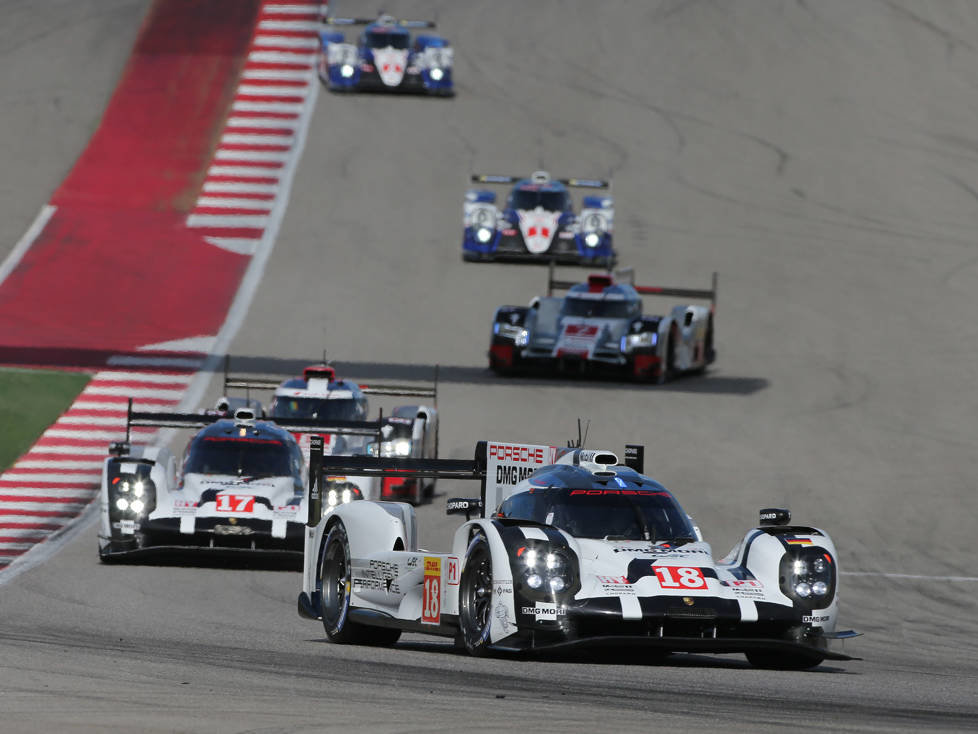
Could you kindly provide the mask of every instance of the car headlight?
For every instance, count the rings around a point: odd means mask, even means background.
[[[564,551],[552,549],[548,546],[523,546],[516,551],[518,574],[526,588],[538,595],[550,596],[564,592],[573,587],[576,580],[573,562]]]
[[[443,78],[444,74],[441,68],[434,68],[430,70],[430,76],[433,81],[439,81]]]
[[[349,78],[353,76],[354,72],[354,68],[351,64],[347,63],[341,66],[340,71],[341,76],[345,78]]]
[[[654,348],[657,344],[657,332],[646,332],[625,335],[621,338],[620,349],[623,353],[630,353],[636,349],[647,348]]]
[[[400,439],[393,442],[392,445],[393,453],[397,456],[405,457],[410,455],[412,447],[412,442],[408,439]]]
[[[809,608],[826,608],[832,601],[835,585],[835,565],[832,556],[822,548],[803,548],[794,553],[786,553],[780,564],[780,583],[782,591],[790,598]]]
[[[493,330],[496,335],[513,340],[516,346],[521,347],[526,346],[528,342],[528,330],[521,326],[517,325],[509,324],[502,322],[495,322]]]
[[[492,230],[487,227],[481,227],[476,230],[476,238],[480,243],[485,244],[491,240],[492,236]]]
[[[597,247],[600,243],[600,235],[595,232],[588,232],[584,237],[584,242],[587,247],[593,248]]]
[[[114,519],[118,518],[130,520],[147,514],[155,509],[156,503],[156,491],[154,482],[146,476],[126,473],[120,473],[110,479],[109,486],[110,506],[113,510]]]

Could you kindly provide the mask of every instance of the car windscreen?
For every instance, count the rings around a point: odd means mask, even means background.
[[[634,318],[641,315],[641,306],[639,302],[624,300],[614,300],[566,297],[561,308],[561,316],[616,319],[621,318]]]
[[[406,34],[396,33],[366,33],[366,43],[369,48],[374,49],[381,49],[389,47],[402,50],[408,48],[409,44],[409,38]]]
[[[546,488],[516,493],[503,502],[499,509],[499,516],[531,521],[555,526],[578,538],[662,541],[695,538],[695,533],[685,513],[669,492],[650,489]]]
[[[544,191],[519,189],[513,192],[510,201],[512,208],[520,210],[531,210],[540,207],[548,211],[563,211],[568,208],[569,198],[566,191]]]
[[[317,398],[278,396],[273,399],[270,409],[271,418],[291,418],[329,420],[363,420],[363,412],[359,401],[353,398]]]
[[[188,454],[184,468],[184,473],[245,476],[252,477],[291,476],[293,464],[288,446],[279,440],[252,438],[203,436],[194,441]]]

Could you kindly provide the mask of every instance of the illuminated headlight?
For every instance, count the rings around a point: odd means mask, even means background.
[[[129,507],[129,501],[121,497],[116,500],[116,507],[122,511],[126,511]]]
[[[584,238],[584,242],[587,247],[593,248],[597,247],[600,243],[600,236],[595,232],[588,232]]]
[[[521,347],[526,346],[528,342],[528,330],[521,326],[499,322],[495,322],[493,329],[494,333],[505,338],[512,339],[517,347]]]
[[[144,485],[142,481],[137,481],[133,484],[132,491],[135,497],[139,498],[143,496],[144,492]],[[135,510],[135,503],[132,504]],[[139,512],[138,508],[136,511]]]
[[[569,558],[563,553],[559,551],[553,551],[544,546],[539,548],[529,547],[520,548],[517,552],[517,558],[523,569],[522,574],[525,585],[530,591],[537,591],[545,595],[562,593],[570,589],[574,582],[574,572]]]
[[[340,496],[336,489],[331,489],[327,494],[327,503],[329,507],[334,507],[339,504]]]
[[[345,78],[349,78],[353,76],[354,72],[354,67],[350,64],[346,63],[341,66],[340,71],[341,76]]]
[[[430,70],[430,76],[433,81],[439,81],[443,78],[444,74],[441,68],[434,68]]]
[[[476,238],[480,243],[485,244],[491,240],[492,236],[492,230],[487,227],[481,227],[476,230]]]
[[[133,512],[137,514],[141,513],[145,508],[144,502],[139,499],[134,499],[130,504],[130,508]]]
[[[652,348],[656,346],[657,342],[657,332],[644,332],[635,334],[628,334],[622,337],[621,342],[621,352],[629,353],[636,349],[645,348]]]
[[[353,495],[349,489],[344,489],[341,494],[343,504],[348,503],[353,499]]]
[[[830,555],[821,548],[806,548],[794,553],[785,554],[780,565],[781,588],[784,593],[806,607],[817,608],[828,606],[835,592],[835,579],[834,562]]]
[[[393,453],[397,456],[401,456],[405,457],[410,455],[412,447],[412,442],[407,439],[401,439],[393,442]]]

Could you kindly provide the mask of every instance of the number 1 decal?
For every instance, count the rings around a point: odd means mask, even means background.
[[[684,567],[654,566],[653,569],[662,588],[667,589],[705,589],[707,585],[701,569],[694,567]]]

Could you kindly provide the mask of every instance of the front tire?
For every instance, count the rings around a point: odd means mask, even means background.
[[[330,529],[323,544],[320,559],[320,570],[317,586],[321,606],[320,610],[325,632],[331,641],[341,644],[362,644],[382,646],[392,645],[400,638],[401,630],[393,628],[367,626],[350,621],[349,616],[352,581],[349,544],[344,526],[338,521]]]
[[[484,656],[489,652],[492,600],[492,564],[491,553],[487,539],[483,533],[479,531],[471,540],[467,549],[460,580],[459,595],[459,625],[461,642],[468,653],[474,656]]]

